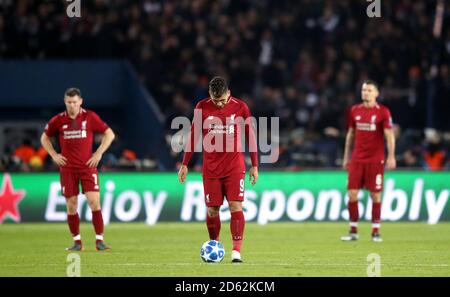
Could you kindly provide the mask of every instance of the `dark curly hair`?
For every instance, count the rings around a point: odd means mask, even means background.
[[[209,89],[211,94],[213,98],[219,98],[228,91],[228,86],[226,81],[225,78],[224,78],[220,76],[214,76],[209,83]]]

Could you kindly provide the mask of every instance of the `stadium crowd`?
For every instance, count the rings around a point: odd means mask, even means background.
[[[280,117],[280,160],[267,167],[297,171],[307,167],[340,167],[348,107],[358,102],[361,82],[370,78],[380,83],[381,96],[379,102],[391,108],[397,137],[397,159],[400,167],[411,167],[437,170],[450,169],[450,122],[447,117],[450,106],[450,30],[445,25],[441,38],[435,38],[432,33],[435,1],[382,0],[381,18],[369,18],[366,14],[367,1],[269,0],[222,1],[188,0],[173,1],[143,0],[136,1],[114,0],[82,1],[81,18],[67,18],[64,1],[0,0],[0,59],[11,59],[87,58],[91,59],[114,58],[127,58],[134,64],[143,83],[153,95],[166,117],[167,138],[176,131],[170,130],[170,122],[176,116],[192,117],[194,104],[207,95],[208,82],[212,75],[223,75],[229,80],[232,94],[245,100],[256,117]],[[4,165],[22,163],[31,170],[29,151],[14,148]],[[112,153],[112,160],[140,160],[129,151],[122,150]],[[178,166],[182,156],[173,153],[173,167]],[[117,163],[109,163],[107,158],[103,170],[112,170]],[[429,91],[433,87],[436,97],[430,102]],[[37,146],[34,154],[45,160]],[[449,11],[448,6],[444,22],[448,25]],[[193,166],[199,168],[199,160]],[[159,161],[151,159],[153,165]]]

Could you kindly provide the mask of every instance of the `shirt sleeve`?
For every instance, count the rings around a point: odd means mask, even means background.
[[[384,129],[389,129],[393,127],[392,117],[390,112],[389,109],[385,108],[383,112],[383,119],[382,124]]]
[[[245,129],[245,138],[248,145],[251,161],[253,167],[259,166],[258,165],[258,150],[255,131],[254,130],[251,119],[251,114],[247,104],[244,103],[243,106],[244,111]]]
[[[183,156],[182,164],[186,166],[188,166],[190,160],[195,150],[195,147],[197,143],[202,137],[202,127],[203,123],[201,118],[196,114],[199,114],[195,112],[195,110],[201,110],[200,101],[195,107],[193,120],[192,122],[191,129],[187,138],[187,142],[185,148]],[[197,125],[200,129],[197,128],[197,132],[196,130]],[[196,135],[199,134],[201,135]]]
[[[354,110],[353,106],[348,112],[347,121],[347,127],[348,129],[353,128],[354,130],[356,126],[355,123],[353,113],[353,108]]]
[[[47,123],[45,127],[44,132],[48,137],[51,137],[55,135],[59,132],[58,116],[55,116]]]
[[[91,121],[90,123],[93,131],[99,133],[104,133],[109,127],[105,122],[101,120],[101,119],[95,112],[91,112],[91,118],[90,116]]]

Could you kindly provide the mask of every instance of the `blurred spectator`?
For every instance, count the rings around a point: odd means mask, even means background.
[[[36,152],[29,139],[25,139],[22,144],[22,145],[15,149],[13,155],[16,160],[17,158],[17,162],[20,162],[24,164],[29,164],[29,163],[31,159],[36,153]]]
[[[444,150],[440,135],[433,129],[429,129],[426,134],[426,145],[423,156],[426,169],[433,171],[440,170],[444,168],[446,161],[447,156],[446,155],[446,151]]]
[[[421,156],[420,152],[410,149],[408,149],[402,153],[401,157],[398,158],[397,166],[400,167],[405,167],[414,168],[418,169],[423,167],[423,164],[421,160]]]
[[[43,169],[45,165],[46,159],[48,155],[48,152],[41,146],[31,158],[29,162],[29,164],[32,170],[35,171],[39,171]]]

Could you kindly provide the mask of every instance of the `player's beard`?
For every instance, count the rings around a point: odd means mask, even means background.
[[[81,107],[78,108],[68,108],[67,110],[69,114],[69,115],[74,116],[78,115],[79,111],[80,113]]]
[[[219,107],[220,108],[221,108],[225,105],[224,102],[220,101],[219,102],[215,101],[214,100],[215,105]]]

